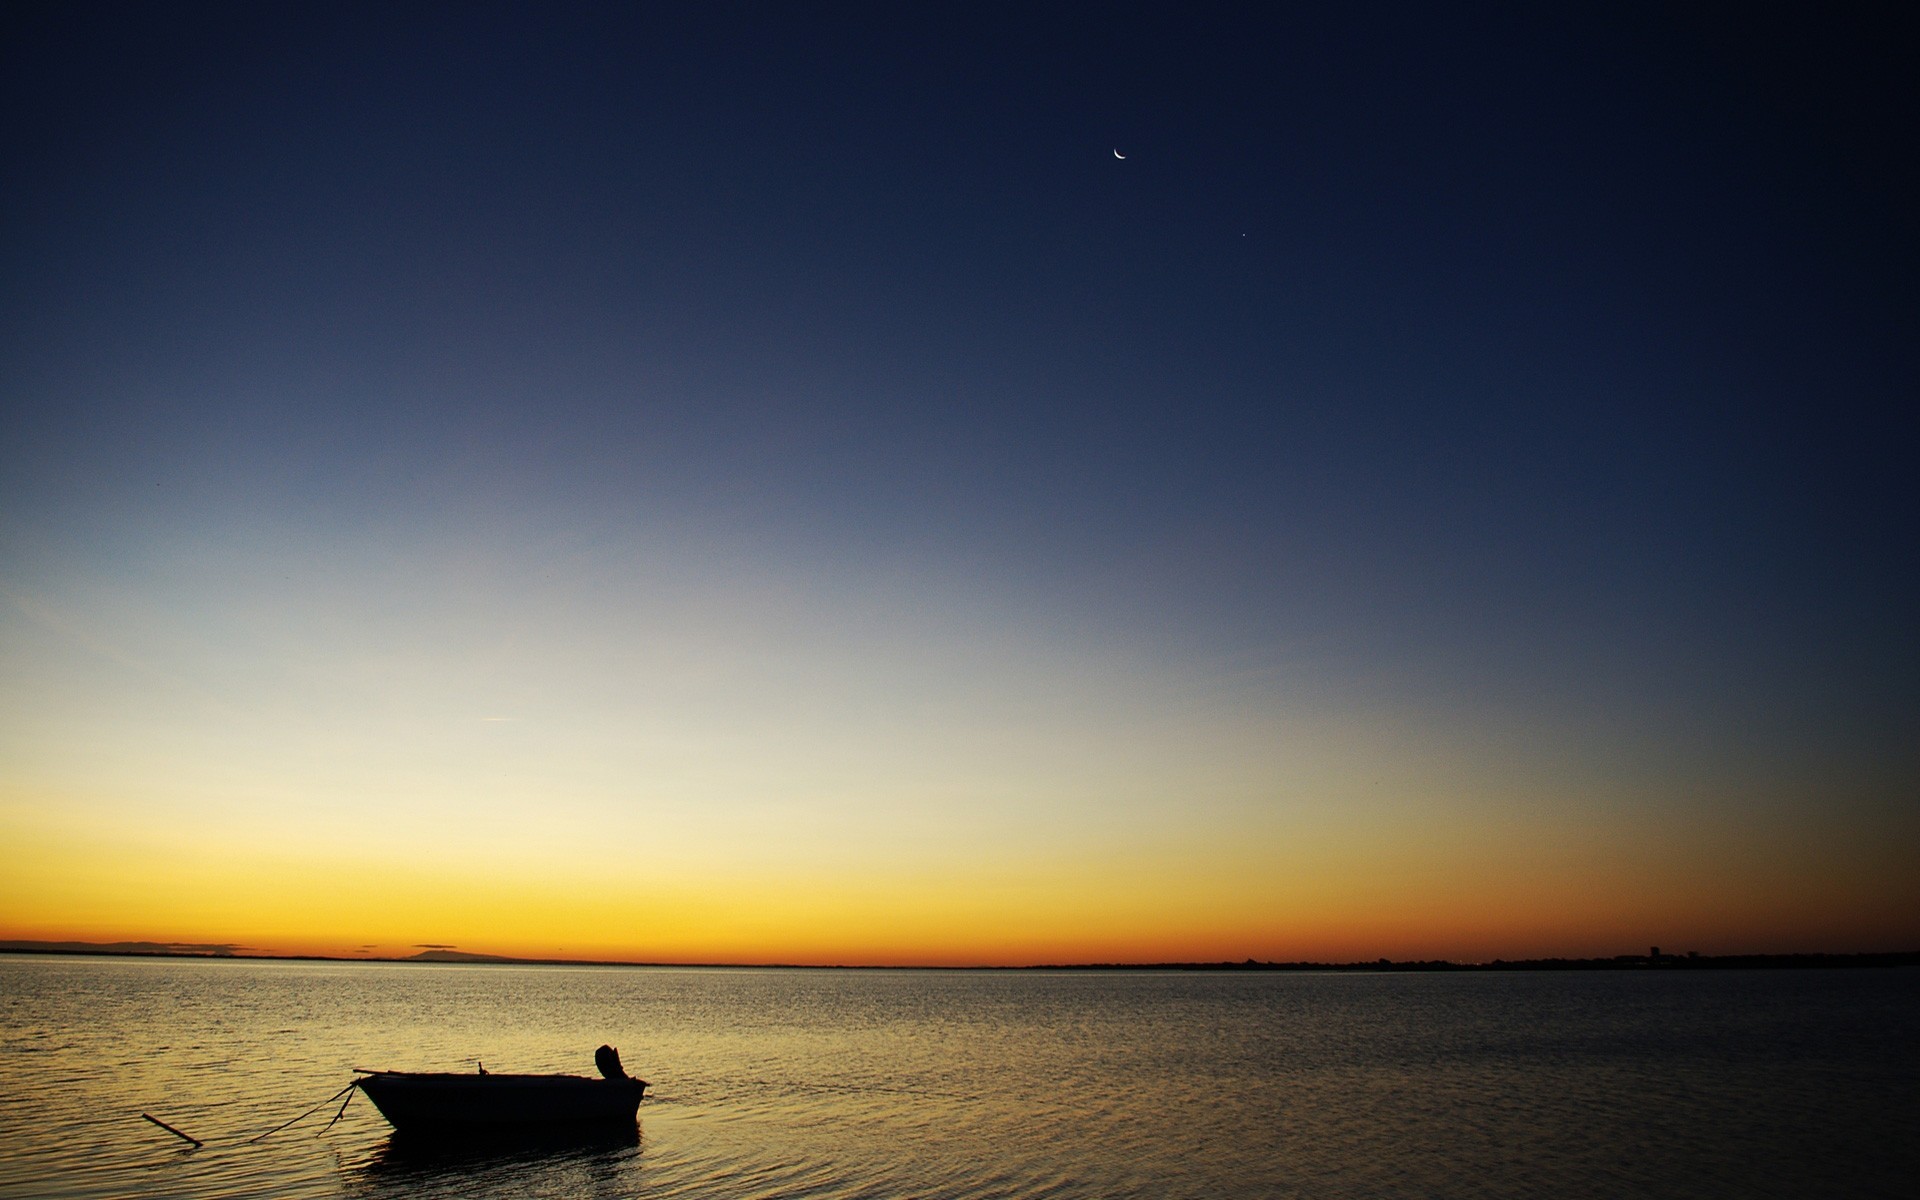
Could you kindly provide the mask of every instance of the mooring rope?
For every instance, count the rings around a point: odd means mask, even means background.
[[[358,1085],[357,1080],[332,1096],[284,1123],[237,1144],[250,1145],[296,1124],[336,1100],[344,1099],[334,1117],[318,1134],[323,1134],[341,1119]],[[147,1121],[190,1143],[196,1150],[207,1143],[145,1112],[138,1114]]]
[[[340,1108],[329,1122],[316,1136],[323,1134],[332,1128],[341,1118],[352,1100],[354,1091],[359,1081],[349,1085],[346,1097],[342,1102]]]
[[[352,1093],[359,1084],[355,1081],[330,1097],[283,1124],[247,1140],[244,1144],[253,1144],[272,1134],[288,1128],[323,1108],[334,1101],[344,1096],[346,1100],[341,1107],[340,1114],[336,1114],[335,1121],[344,1113],[346,1106],[352,1099]],[[332,1127],[333,1121],[321,1131],[323,1133]]]

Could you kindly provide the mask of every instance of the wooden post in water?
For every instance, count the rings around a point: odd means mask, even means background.
[[[189,1143],[197,1149],[205,1144],[161,1120],[143,1112],[141,1116],[148,1121],[164,1129]]]

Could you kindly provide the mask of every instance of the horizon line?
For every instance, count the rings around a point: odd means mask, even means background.
[[[963,964],[676,961],[503,956],[454,950],[427,950],[408,956],[358,956],[262,953],[170,948],[197,944],[57,942],[17,939],[0,941],[0,954],[38,954],[91,957],[349,963],[443,966],[558,966],[678,969],[944,971],[1299,971],[1567,969],[1620,969],[1638,967],[1745,966],[1920,966],[1920,950],[1806,951],[1712,955],[1690,951],[1674,955],[1650,947],[1651,953],[1592,957],[1553,957],[1465,961],[1449,959],[1359,959],[1341,962],[1304,960],[1209,960],[1008,964],[983,963]]]

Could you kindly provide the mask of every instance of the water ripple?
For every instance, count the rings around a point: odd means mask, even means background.
[[[1416,1195],[1456,1198],[1837,1194],[1897,1196],[1914,1172],[1920,974],[1896,972],[1601,976],[1219,976],[929,972],[682,971],[20,958],[0,964],[0,1197],[363,1198],[505,1196],[863,1200],[1079,1200]],[[321,1136],[328,1111],[256,1143],[246,1141],[338,1092],[353,1066],[583,1072],[600,1041],[620,1045],[630,1067],[655,1082],[633,1138],[618,1145],[451,1156],[401,1145],[363,1100]],[[138,1118],[147,1111],[209,1143],[196,1151]]]

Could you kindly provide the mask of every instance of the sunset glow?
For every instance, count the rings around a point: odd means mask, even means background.
[[[359,9],[289,33],[268,11],[232,10],[212,42],[150,14],[19,34],[7,70],[36,120],[11,138],[0,474],[0,941],[183,942],[255,954],[404,957],[431,946],[518,957],[697,963],[979,964],[1400,959],[1883,950],[1920,948],[1920,586],[1912,480],[1914,348],[1886,299],[1912,280],[1875,237],[1912,219],[1798,125],[1783,132],[1733,82],[1594,34],[1545,51],[1516,30],[1427,52],[1435,34],[1330,25],[1095,45],[974,30],[951,44],[815,29],[796,9],[760,28],[651,5],[575,15],[411,13],[373,34]]]

